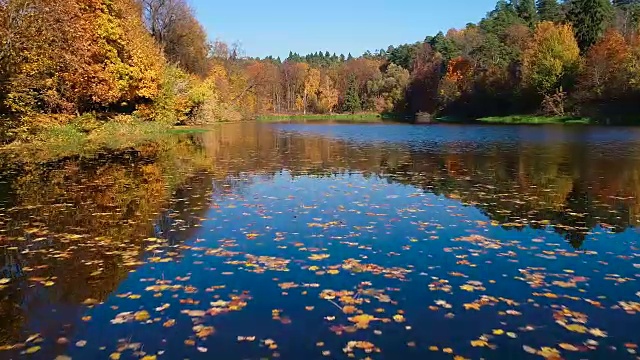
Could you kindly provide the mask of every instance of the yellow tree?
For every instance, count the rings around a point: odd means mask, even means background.
[[[140,10],[134,0],[60,0],[56,1],[34,0],[13,0],[2,6],[2,17],[9,20],[0,22],[9,37],[3,37],[0,55],[4,70],[2,85],[7,87],[1,92],[6,94],[5,107],[13,113],[24,114],[34,111],[38,112],[71,114],[102,107],[119,106],[125,103],[134,104],[139,100],[151,100],[157,95],[164,59],[142,23]]]
[[[320,75],[321,75],[319,70],[315,68],[309,68],[306,73],[304,79],[303,102],[303,112],[306,114],[308,103],[309,96],[315,97],[317,92],[320,87]]]
[[[101,79],[96,79],[95,85],[103,83],[107,90],[95,96],[97,101],[104,105],[115,104],[142,99],[152,99],[157,95],[164,62],[160,51],[146,30],[141,19],[141,10],[134,0],[84,0],[92,3],[95,7],[87,9],[96,15],[95,21],[96,43],[99,49],[99,57],[100,65],[104,70]]]
[[[548,95],[569,82],[575,75],[579,67],[580,57],[580,51],[572,29],[570,25],[555,24],[547,21],[539,23],[536,27],[533,38],[524,53],[523,60],[523,79],[525,84],[536,90],[539,94]]]
[[[319,97],[318,102],[320,112],[332,112],[338,103],[338,91],[335,87],[332,80],[329,76],[325,74],[322,79],[321,84],[319,90]]]
[[[0,2],[0,67],[0,96],[6,111],[23,114],[33,111],[56,113],[71,113],[75,111],[78,101],[79,93],[83,87],[81,82],[68,83],[75,78],[82,78],[90,73],[87,60],[91,58],[95,50],[90,41],[92,30],[90,20],[77,1],[63,0],[53,2],[42,0],[15,0]]]

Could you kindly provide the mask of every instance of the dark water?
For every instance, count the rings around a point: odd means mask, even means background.
[[[275,125],[241,124],[220,126],[204,134],[178,137],[134,151],[60,160],[44,164],[3,163],[0,188],[0,358],[72,359],[322,359],[460,359],[567,358],[634,359],[640,338],[640,250],[636,226],[640,218],[640,130],[626,128],[354,125]]]

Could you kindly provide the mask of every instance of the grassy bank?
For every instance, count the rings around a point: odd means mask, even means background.
[[[260,122],[269,122],[273,123],[278,122],[301,122],[312,121],[359,122],[380,122],[386,119],[391,119],[394,117],[378,114],[380,113],[361,113],[357,114],[280,114],[262,115],[257,117],[256,120]]]
[[[21,142],[19,141],[0,147],[0,152],[12,154],[12,157],[19,157],[30,160],[42,161],[78,155],[83,156],[88,156],[104,150],[118,150],[136,148],[149,143],[158,142],[164,139],[180,134],[202,132],[207,130],[200,128],[186,128],[170,126],[162,123],[129,119],[122,121],[108,121],[89,130],[83,128],[75,123],[60,125],[55,125],[45,128],[29,141]]]
[[[575,124],[590,124],[592,123],[591,119],[583,117],[567,116],[546,116],[524,115],[512,115],[514,116],[494,117],[488,117],[477,119],[477,122],[489,124],[510,124],[514,125],[518,124],[523,125],[552,124],[560,124],[564,125]]]

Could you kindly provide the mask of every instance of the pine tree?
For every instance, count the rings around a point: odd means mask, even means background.
[[[519,0],[516,9],[519,17],[525,21],[525,23],[532,27],[534,26],[537,20],[537,16],[535,0]]]
[[[562,19],[562,15],[561,6],[557,0],[538,0],[537,5],[538,18],[542,21],[560,22]]]
[[[351,53],[349,51],[347,58],[347,60],[352,60],[354,59]]]
[[[344,103],[343,107],[344,111],[351,112],[352,114],[361,111],[361,103],[355,78],[352,76],[349,80],[349,86],[345,95]]]
[[[569,5],[569,11],[567,15],[568,20],[572,23],[578,44],[583,52],[600,39],[604,32],[611,18],[612,12],[612,6],[609,0],[572,0]]]

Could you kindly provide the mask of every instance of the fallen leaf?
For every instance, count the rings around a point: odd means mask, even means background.
[[[569,351],[579,351],[579,349],[575,346],[571,344],[565,343],[561,343],[558,345],[561,349]]]
[[[25,353],[28,354],[32,354],[37,352],[42,348],[39,346],[34,346],[25,350]]]

